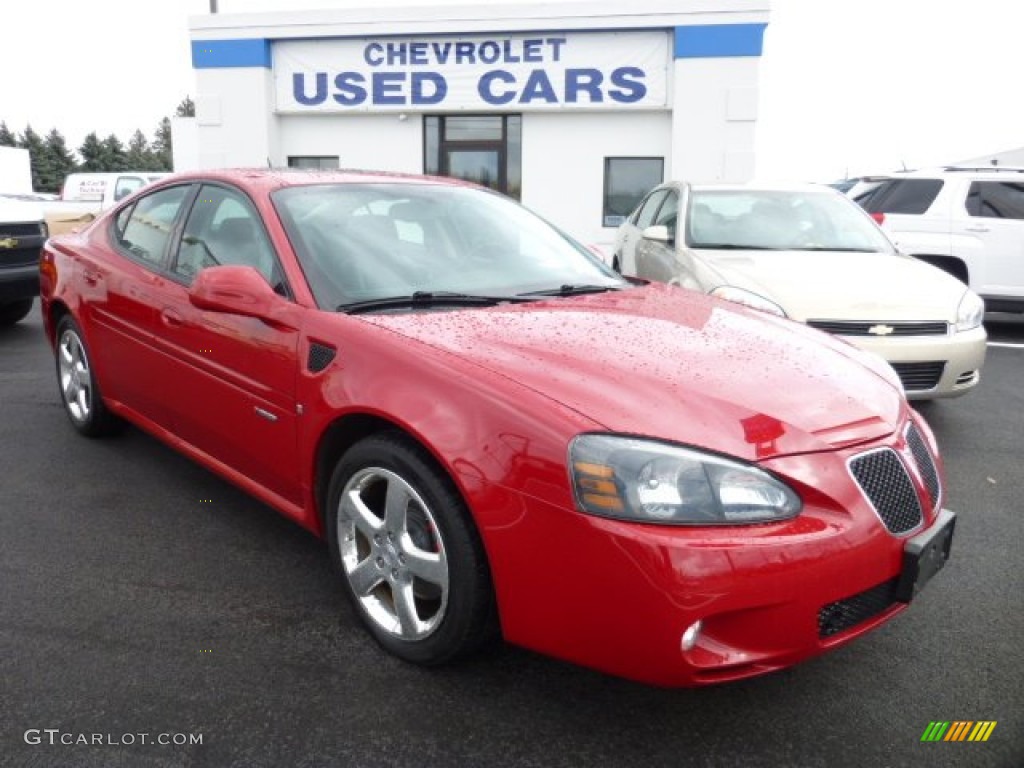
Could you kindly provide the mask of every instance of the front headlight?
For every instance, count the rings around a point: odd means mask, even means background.
[[[977,294],[968,289],[964,294],[958,307],[956,329],[958,331],[967,331],[976,328],[982,324],[985,308],[984,301]]]
[[[787,316],[784,310],[777,304],[755,293],[733,286],[719,286],[711,291],[710,295],[737,303],[746,306],[783,317]]]
[[[584,511],[596,515],[640,522],[680,525],[731,525],[777,521],[798,515],[803,503],[794,491],[771,475],[757,467],[694,449],[643,439],[610,435],[586,434],[576,437],[570,446],[570,475],[578,506]]]

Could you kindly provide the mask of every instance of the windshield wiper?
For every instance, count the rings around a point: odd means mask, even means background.
[[[821,252],[840,252],[863,253],[871,253],[878,252],[874,249],[868,248],[842,247],[810,246],[804,247],[795,247],[790,250],[798,251]]]
[[[765,246],[728,243],[689,243],[689,247],[699,249],[732,250],[764,250],[768,251],[781,250],[788,250],[784,248]]]
[[[442,291],[417,291],[409,295],[386,297],[342,304],[336,307],[336,311],[352,314],[404,307],[414,308],[444,306],[492,306],[504,303],[528,301],[520,296],[492,296]]]
[[[610,285],[584,284],[563,284],[557,288],[549,289],[544,289],[516,294],[521,297],[536,296],[567,296],[614,291],[619,290],[626,286]]]

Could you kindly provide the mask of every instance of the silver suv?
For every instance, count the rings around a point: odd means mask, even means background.
[[[878,221],[902,251],[941,268],[963,281],[985,299],[987,311],[1024,312],[1024,169],[992,167],[947,167],[864,178],[847,193]]]

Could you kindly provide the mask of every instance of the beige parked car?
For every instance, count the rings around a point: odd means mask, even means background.
[[[669,182],[651,191],[617,232],[613,265],[624,274],[688,287],[795,320],[843,337],[864,349],[878,353],[894,367],[911,399],[961,396],[978,384],[986,350],[983,301],[960,281],[941,270],[899,253],[871,217],[839,192],[820,185],[703,185]]]

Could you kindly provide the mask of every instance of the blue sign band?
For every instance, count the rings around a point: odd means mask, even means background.
[[[224,39],[222,40],[193,40],[191,44],[192,63],[193,69],[248,67],[272,68],[271,40],[265,39]]]
[[[758,57],[762,55],[764,31],[767,25],[763,23],[746,24],[697,25],[675,27],[675,43],[674,54],[676,59],[691,58]]]

